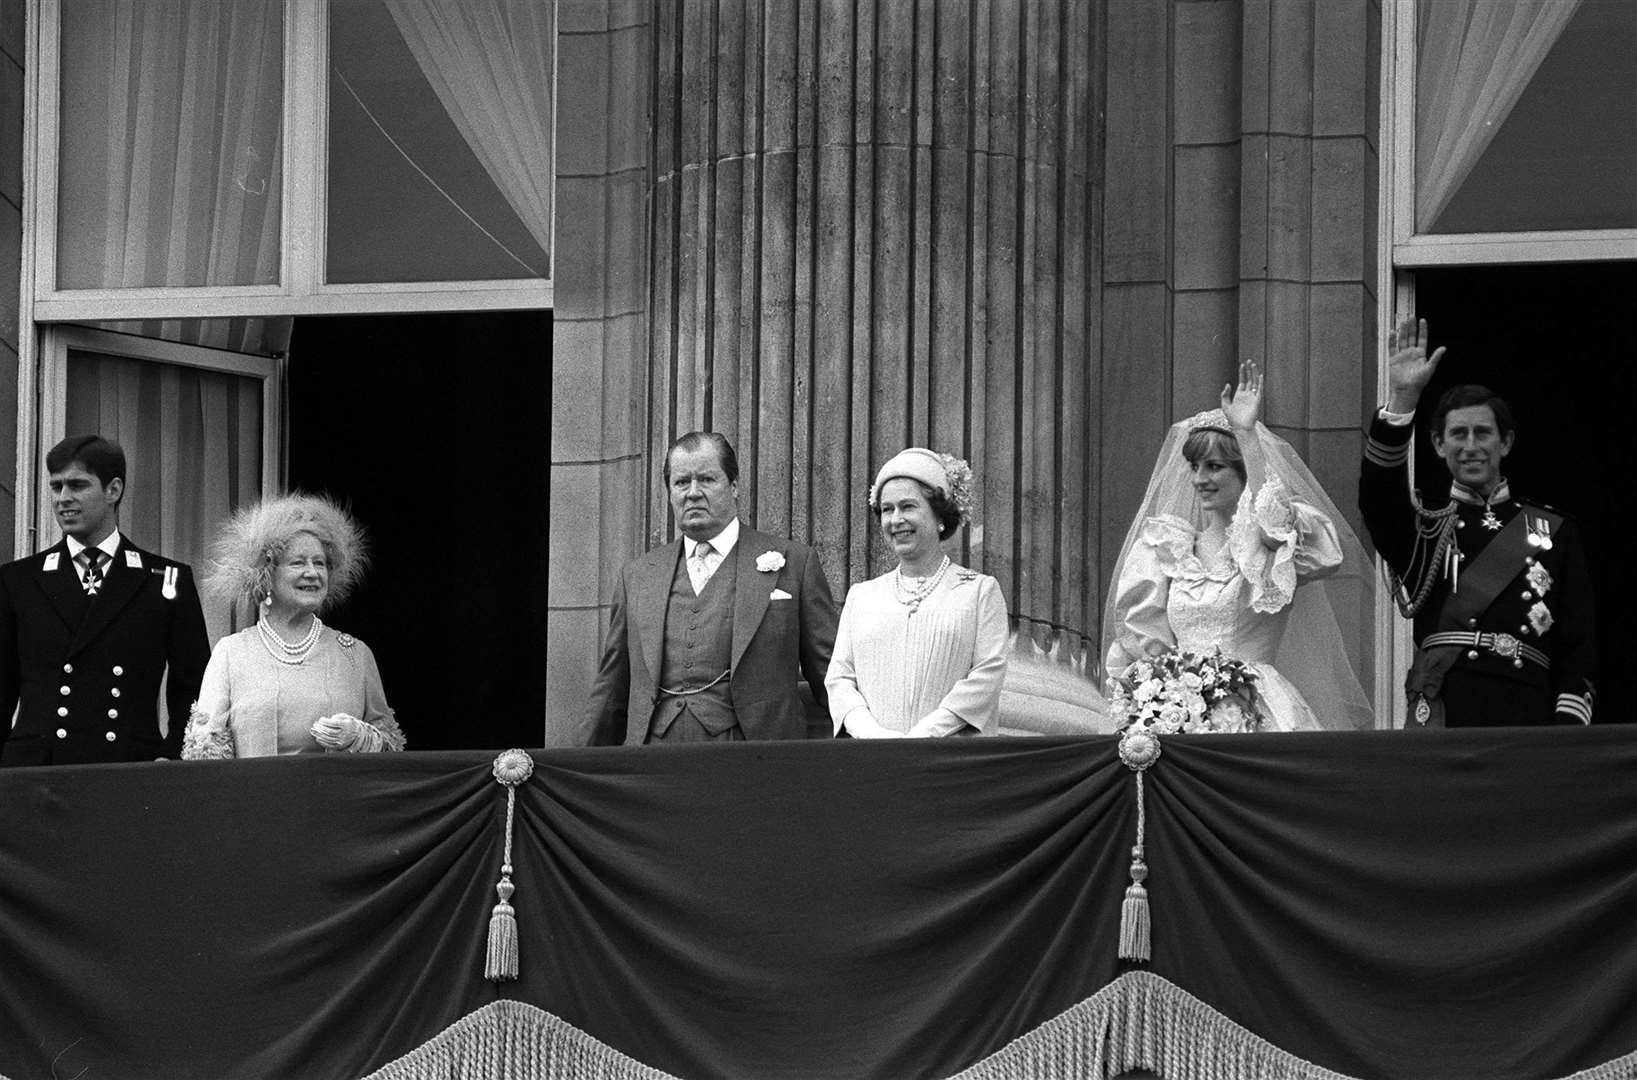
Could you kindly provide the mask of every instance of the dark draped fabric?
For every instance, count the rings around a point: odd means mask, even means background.
[[[1133,966],[1116,960],[1121,905],[1137,822],[1136,784],[1108,738],[720,745],[542,751],[518,795],[513,857],[522,977],[497,987],[483,980],[485,942],[503,845],[505,798],[486,751],[0,770],[0,1074],[10,1077],[359,1077],[425,1044],[464,1017],[503,997],[541,1008],[635,1060],[683,1077],[943,1077],[963,1070],[1095,994]],[[1637,1051],[1637,728],[1170,737],[1144,782],[1154,972],[1244,1028],[1305,1061],[1357,1077],[1547,1078],[1605,1064]]]

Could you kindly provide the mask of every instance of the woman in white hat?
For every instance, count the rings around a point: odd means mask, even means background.
[[[856,738],[933,737],[997,733],[999,700],[1006,669],[1007,609],[996,579],[953,563],[941,547],[970,516],[972,472],[966,462],[921,448],[909,448],[883,465],[870,491],[869,509],[899,562],[891,572],[851,587],[842,610],[825,686],[835,727]]]

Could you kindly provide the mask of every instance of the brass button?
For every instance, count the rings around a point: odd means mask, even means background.
[[[1467,618],[1467,626],[1476,628],[1477,623],[1477,619],[1475,616]]]
[[[1470,649],[1466,655],[1468,660],[1475,660],[1479,658],[1479,651],[1476,649]]]
[[[57,711],[58,717],[66,717],[69,712],[68,708],[65,706],[60,706]]]
[[[1513,667],[1520,669],[1524,666],[1523,658],[1519,657],[1513,660]]]
[[[1533,596],[1530,590],[1525,589],[1521,594],[1521,598],[1526,602],[1531,601]]]
[[[56,737],[60,739],[65,739],[68,734],[67,730],[64,728],[58,728],[56,731]]]
[[[117,719],[119,714],[117,709],[113,709],[109,709],[107,714],[109,719]]]
[[[116,698],[122,695],[119,687],[115,687],[110,690],[111,696]]]
[[[123,667],[119,665],[115,665],[112,669],[112,674],[117,677],[123,675],[124,671]]]
[[[71,687],[65,684],[60,687],[60,694],[64,696],[71,694]]]
[[[108,731],[105,735],[105,740],[111,743],[117,741],[117,734],[113,731]]]
[[[66,674],[72,674],[73,670],[73,665],[70,663],[65,663],[63,666],[63,672]]]

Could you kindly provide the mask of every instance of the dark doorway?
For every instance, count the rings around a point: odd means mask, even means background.
[[[347,502],[370,535],[373,565],[356,593],[327,617],[332,624],[365,640],[377,655],[388,697],[413,749],[495,748],[541,745],[544,725],[549,467],[551,314],[547,312],[298,318],[292,335],[289,386],[289,487],[326,492]]]
[[[1516,494],[1546,503],[1575,519],[1584,530],[1596,593],[1601,675],[1596,706],[1596,722],[1637,722],[1637,668],[1629,660],[1637,651],[1637,628],[1624,611],[1637,591],[1637,562],[1625,556],[1631,541],[1623,491],[1637,457],[1630,425],[1631,403],[1637,399],[1637,307],[1637,263],[1610,263],[1435,270],[1416,273],[1417,311],[1428,320],[1432,344],[1449,348],[1423,401],[1434,402],[1447,386],[1470,381],[1487,385],[1503,396],[1514,411],[1518,434],[1504,471]],[[1416,476],[1424,490],[1448,477],[1425,435],[1425,414],[1418,421]]]

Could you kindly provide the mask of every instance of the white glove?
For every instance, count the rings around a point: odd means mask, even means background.
[[[843,726],[853,738],[869,739],[884,738],[903,738],[903,733],[882,726],[865,707],[860,706],[850,711],[843,719]]]
[[[374,727],[348,714],[338,713],[332,716],[322,717],[312,725],[311,732],[318,743],[328,750],[360,752],[380,751],[382,744],[382,736]]]

